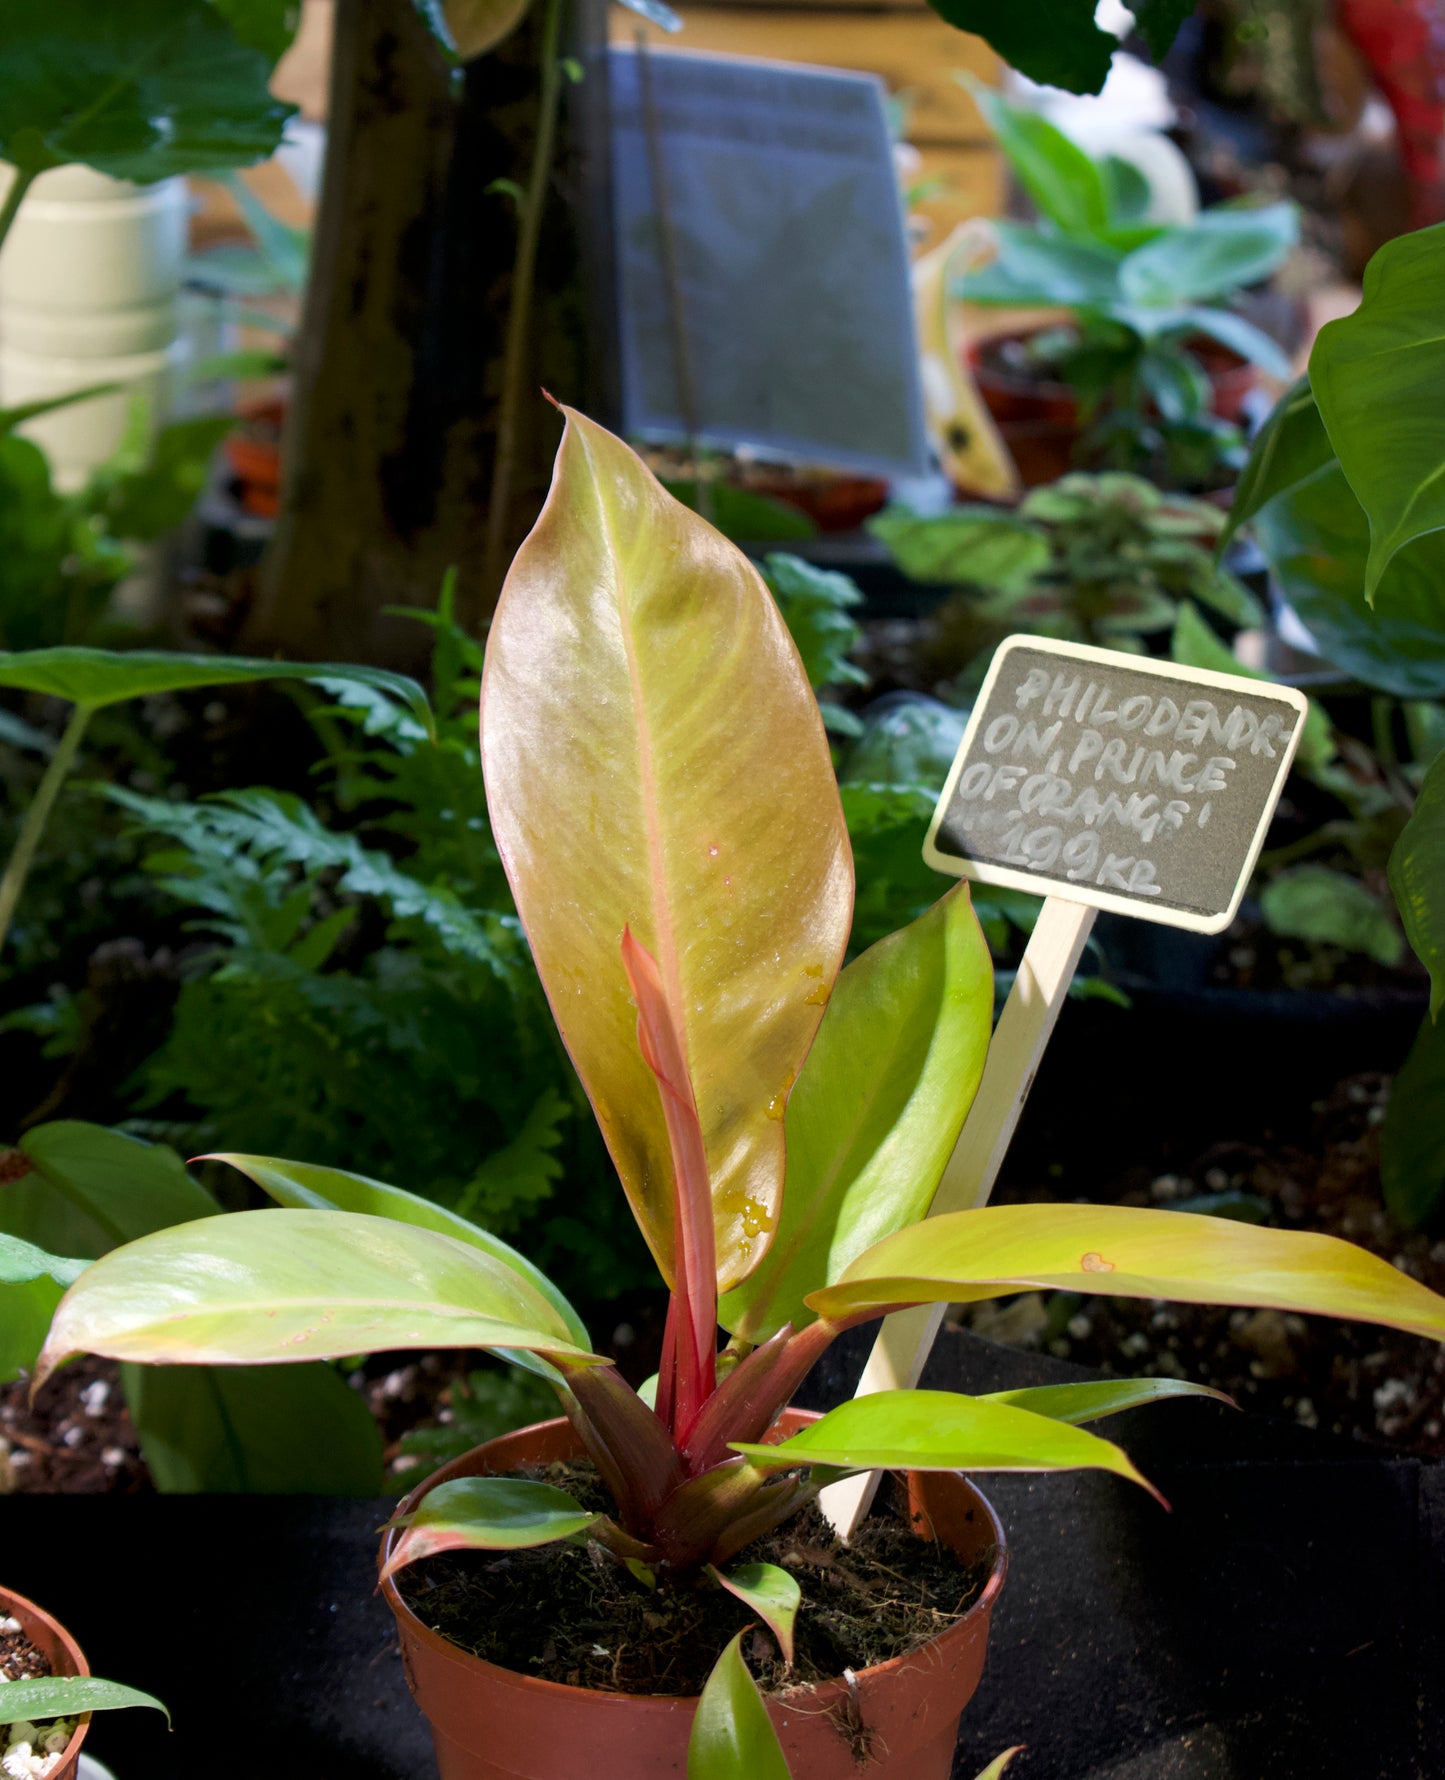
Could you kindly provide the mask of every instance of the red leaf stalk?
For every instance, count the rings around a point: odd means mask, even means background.
[[[675,1390],[658,1394],[671,1408],[670,1426],[677,1445],[685,1441],[715,1387],[717,1326],[716,1252],[711,1190],[703,1139],[680,1029],[669,1005],[657,961],[627,928],[621,944],[623,962],[638,1009],[638,1037],[644,1058],[657,1080],[673,1160],[675,1205],[675,1301],[678,1308],[673,1331]]]

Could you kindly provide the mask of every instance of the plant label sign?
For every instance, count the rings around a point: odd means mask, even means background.
[[[1306,697],[1292,688],[1081,645],[1015,635],[997,649],[930,827],[923,854],[931,867],[952,875],[1089,905],[1203,933],[1222,932],[1236,913],[1301,736],[1308,709]]]

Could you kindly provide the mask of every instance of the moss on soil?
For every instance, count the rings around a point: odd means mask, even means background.
[[[813,1684],[905,1654],[942,1633],[982,1593],[989,1565],[966,1565],[946,1546],[911,1531],[896,1502],[875,1509],[850,1546],[843,1546],[814,1505],[740,1554],[735,1562],[773,1562],[796,1576],[803,1590],[793,1670],[786,1670],[773,1638],[741,1601],[695,1574],[646,1588],[599,1546],[558,1545],[504,1554],[451,1553],[424,1561],[399,1574],[397,1586],[414,1613],[427,1625],[479,1657],[514,1671],[569,1685],[639,1694],[696,1695],[727,1642],[750,1621],[756,1628],[744,1644],[751,1671],[766,1689]],[[607,1504],[590,1467],[556,1465],[534,1473],[601,1507]]]

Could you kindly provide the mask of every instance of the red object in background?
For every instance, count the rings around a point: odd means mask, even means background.
[[[1381,93],[1395,116],[1409,197],[1411,227],[1418,228],[1445,220],[1445,0],[1336,0],[1339,26],[1369,65]]]

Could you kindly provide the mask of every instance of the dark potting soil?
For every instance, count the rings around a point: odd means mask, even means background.
[[[895,1501],[878,1506],[848,1548],[842,1545],[815,1505],[739,1554],[737,1562],[773,1562],[797,1576],[804,1598],[796,1623],[794,1667],[787,1670],[773,1637],[741,1600],[695,1576],[649,1590],[601,1548],[558,1545],[506,1554],[448,1553],[401,1571],[397,1586],[417,1617],[453,1642],[498,1666],[558,1683],[635,1694],[696,1695],[728,1642],[749,1622],[756,1627],[743,1646],[751,1671],[768,1690],[814,1684],[906,1654],[941,1634],[977,1597],[987,1581],[988,1564],[964,1565],[948,1547],[911,1529]],[[555,1465],[533,1474],[563,1485],[590,1506],[608,1505],[590,1466]]]
[[[45,1654],[26,1637],[23,1632],[0,1632],[0,1673],[7,1682],[48,1677],[52,1672],[52,1666]]]
[[[152,1485],[126,1405],[116,1363],[85,1355],[64,1368],[47,1383],[32,1408],[27,1377],[0,1386],[0,1494],[33,1493],[88,1494],[106,1492],[129,1493],[152,1490]]]

